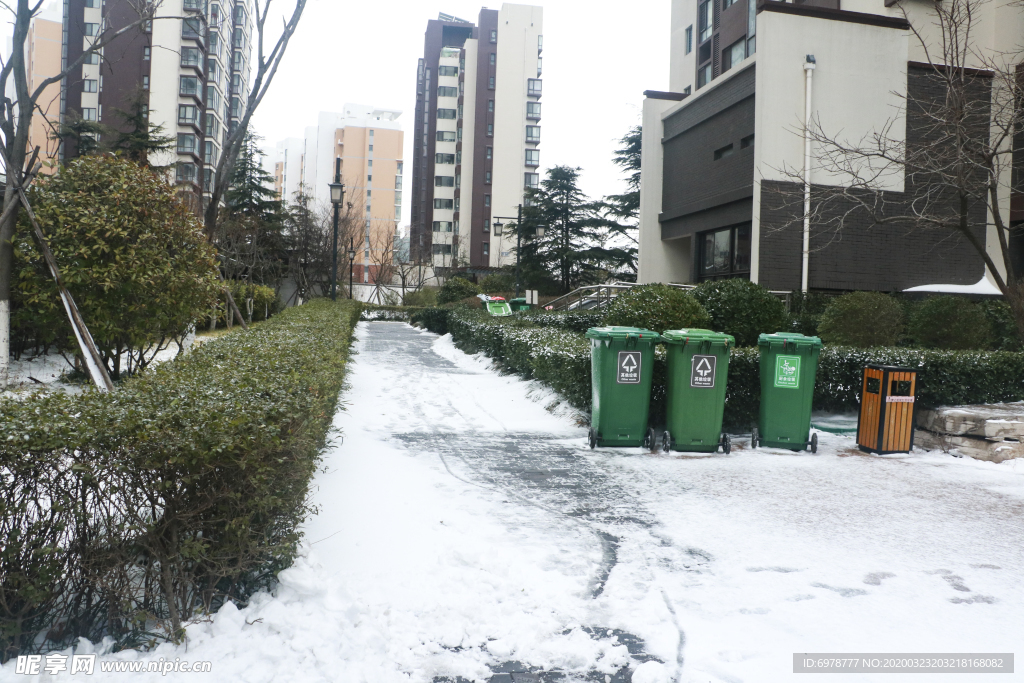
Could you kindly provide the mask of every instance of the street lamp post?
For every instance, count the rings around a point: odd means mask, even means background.
[[[350,237],[350,245],[348,253],[350,276],[349,298],[353,299],[353,271],[354,259],[356,254],[354,248],[354,242],[352,237]]]
[[[520,282],[520,255],[523,232],[522,209],[522,204],[517,205],[517,217],[513,217],[492,216],[494,233],[497,237],[502,235],[502,229],[504,224],[499,221],[503,220],[515,220],[517,241],[516,272],[515,280],[516,282],[515,297],[519,297],[521,287]],[[535,233],[537,237],[543,237],[544,233],[544,226],[537,226]]]
[[[339,225],[339,209],[344,200],[345,187],[341,180],[341,159],[337,157],[336,162],[335,182],[329,184],[331,201],[333,206],[333,236],[332,259],[331,288],[331,300],[336,302],[337,272],[338,231]]]

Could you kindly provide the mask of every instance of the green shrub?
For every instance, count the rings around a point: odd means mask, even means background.
[[[681,289],[662,284],[650,284],[633,287],[619,295],[607,306],[604,323],[610,325],[646,328],[659,333],[669,330],[692,328],[705,328],[711,323],[707,312],[694,297]]]
[[[918,306],[908,326],[910,335],[916,344],[925,348],[956,350],[987,349],[991,342],[991,326],[983,308],[963,297],[949,296],[938,296],[926,300]]]
[[[903,333],[904,323],[903,306],[892,297],[878,292],[861,291],[851,293],[835,298],[830,302],[822,315],[818,328],[819,334],[823,341],[834,344],[860,347],[895,346]]]
[[[410,323],[423,328],[440,335],[448,334],[448,319],[453,309],[449,308],[429,307],[417,311],[410,316]]]
[[[734,336],[738,346],[752,346],[757,344],[758,336],[762,333],[772,333],[791,329],[784,302],[761,286],[744,279],[729,279],[703,282],[693,290],[693,296],[705,309],[711,317],[711,328]]]
[[[427,307],[434,306],[437,304],[438,292],[438,288],[434,287],[424,287],[418,290],[406,292],[402,301],[402,306]]]
[[[532,309],[527,311],[516,312],[514,316],[527,321],[531,324],[541,327],[551,327],[580,333],[584,333],[590,328],[604,325],[605,313],[602,311],[583,310],[579,311],[546,311],[542,309]]]
[[[414,315],[420,311],[425,310],[421,307],[399,306],[384,306],[368,304],[364,304],[360,320],[367,321],[406,322],[411,322]]]
[[[0,661],[21,654],[69,647],[80,635],[96,642],[109,635],[122,647],[150,639],[153,623],[166,623],[171,636],[178,639],[180,625],[229,599],[242,602],[273,583],[276,573],[292,564],[300,536],[298,526],[308,514],[307,491],[336,409],[359,304],[321,299],[286,311],[247,333],[240,331],[203,343],[187,355],[129,379],[112,393],[52,394],[0,402],[0,610]]]
[[[480,280],[479,287],[481,292],[494,295],[497,294],[513,292],[515,288],[515,279],[514,275],[506,272],[497,272],[488,275]]]
[[[1011,308],[1005,301],[992,299],[979,303],[990,325],[992,346],[993,350],[1016,351],[1021,351],[1021,341]]]
[[[460,301],[467,298],[472,297],[480,293],[480,290],[472,283],[467,280],[460,277],[450,277],[440,289],[437,295],[437,303],[441,305]]]
[[[818,328],[823,313],[833,298],[825,294],[816,292],[793,292],[791,296],[790,309],[791,330],[809,336],[819,336]]]

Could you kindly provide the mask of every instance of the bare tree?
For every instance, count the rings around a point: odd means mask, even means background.
[[[393,304],[394,292],[390,288],[395,277],[397,256],[396,247],[397,236],[392,229],[391,221],[379,221],[378,229],[371,231],[369,249],[369,279],[374,285],[374,290],[369,299],[381,304]]]
[[[307,186],[302,186],[295,195],[289,207],[287,222],[287,237],[289,245],[289,275],[296,284],[295,298],[288,303],[296,303],[299,296],[306,298],[329,295],[333,257],[333,206],[326,202],[316,203]],[[345,292],[350,265],[347,254],[350,245],[361,245],[364,238],[361,228],[363,220],[356,208],[362,206],[362,196],[352,191],[339,216],[337,281],[340,291]]]
[[[878,130],[858,141],[844,140],[841,131],[823,130],[820,121],[813,121],[807,131],[815,147],[814,165],[841,184],[812,186],[810,208],[805,210],[803,193],[784,183],[768,185],[772,207],[786,211],[791,218],[782,229],[790,228],[809,217],[820,250],[848,232],[869,226],[885,226],[938,243],[965,243],[979,256],[1012,310],[1019,332],[1024,339],[1024,281],[1010,250],[1011,223],[1005,209],[1010,193],[1024,191],[1024,169],[1014,167],[1014,147],[1020,155],[1024,128],[1024,75],[1020,53],[997,53],[982,46],[977,25],[981,10],[990,0],[949,0],[927,6],[934,26],[909,25],[927,57],[927,87],[902,95],[901,111]],[[998,255],[991,255],[986,237],[991,227],[998,241]],[[882,189],[895,178],[904,179],[905,192]],[[802,172],[780,168],[787,177],[802,183]],[[906,120],[906,136],[899,126]]]

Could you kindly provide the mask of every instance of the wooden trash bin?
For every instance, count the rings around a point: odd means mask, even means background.
[[[914,436],[914,414],[916,402],[917,371],[907,368],[878,365],[869,365],[864,368],[861,404],[858,425],[858,445],[862,451],[880,454],[909,453],[913,446]]]

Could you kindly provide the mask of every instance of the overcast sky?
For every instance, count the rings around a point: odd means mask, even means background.
[[[594,198],[623,191],[623,176],[610,160],[617,141],[633,125],[639,124],[644,89],[668,90],[669,0],[639,0],[625,3],[602,0],[547,0],[535,3],[544,8],[544,83],[541,155],[542,168],[565,164],[583,167],[582,188]],[[253,119],[255,131],[265,137],[266,149],[272,149],[280,139],[302,136],[304,127],[315,125],[318,111],[340,111],[346,102],[401,109],[406,142],[405,157],[410,159],[417,59],[422,56],[426,22],[443,12],[475,23],[482,5],[465,0],[372,0],[364,3],[341,0],[309,0],[304,16],[270,92]]]

